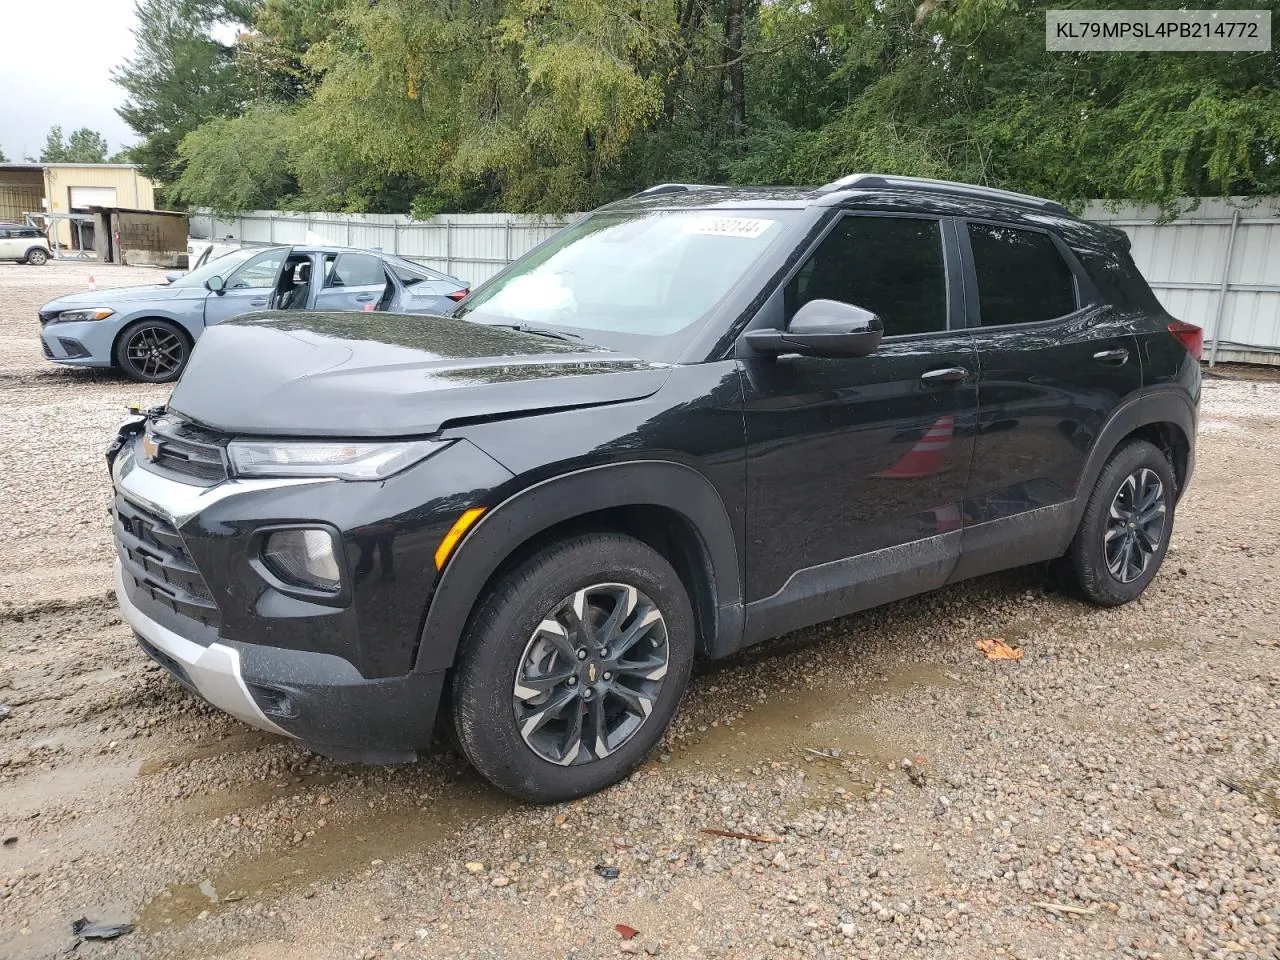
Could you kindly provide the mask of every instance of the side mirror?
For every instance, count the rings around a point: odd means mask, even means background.
[[[186,275],[181,272],[171,272],[165,274],[165,280],[167,284],[171,284]]]
[[[220,295],[225,292],[225,282],[223,278],[217,274],[208,278],[205,283],[206,288],[212,292]]]
[[[812,356],[833,357],[862,357],[874,353],[883,338],[883,324],[879,316],[858,306],[834,300],[817,299],[805,303],[795,314],[785,331],[767,329],[751,331],[745,335],[745,340],[757,354],[772,356],[793,353]]]

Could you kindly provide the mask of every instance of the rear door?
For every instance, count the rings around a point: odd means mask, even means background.
[[[1136,340],[1126,323],[1098,298],[1089,279],[1068,247],[1048,230],[977,220],[958,225],[966,264],[966,308],[978,355],[978,424],[973,467],[965,501],[965,552],[973,554],[985,531],[968,529],[1060,504],[1073,498],[1088,455],[1109,415],[1126,395],[1142,386]],[[1056,511],[1049,510],[1044,525],[1009,526],[999,540],[1024,537],[1048,551],[1057,547],[1053,537],[1070,532],[1068,528],[1049,534]],[[993,540],[985,560],[968,556],[956,573],[964,576],[1043,557],[1011,557]]]
[[[326,256],[324,284],[317,294],[313,310],[354,310],[377,309],[390,282],[386,274],[381,258],[376,255],[358,252],[339,253],[330,267]]]

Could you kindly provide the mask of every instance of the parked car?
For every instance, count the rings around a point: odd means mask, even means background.
[[[36,265],[44,265],[52,256],[49,242],[46,236],[36,228],[25,224],[0,223],[0,262],[5,260]]]
[[[450,317],[247,316],[208,330],[167,406],[125,425],[112,452],[118,599],[144,650],[200,696],[236,716],[343,761],[408,761],[428,744],[443,702],[470,762],[498,787],[535,802],[575,798],[625,777],[660,739],[698,657],[724,657],[773,636],[1003,568],[1054,560],[1093,603],[1110,607],[1139,597],[1159,570],[1194,462],[1202,331],[1167,315],[1133,264],[1122,232],[1081,221],[1052,201],[957,184],[858,174],[816,189],[655,188],[577,221],[482,286]]]
[[[446,313],[469,292],[466,282],[397,257],[366,250],[333,247],[275,246],[240,249],[203,264],[185,275],[170,275],[166,284],[73,294],[49,302],[39,312],[44,357],[57,363],[91,367],[116,367],[133,380],[158,383],[176,380],[188,361],[194,343],[207,328],[243,314],[265,310],[388,311],[417,314]]]

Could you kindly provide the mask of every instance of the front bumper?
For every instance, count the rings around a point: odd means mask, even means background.
[[[106,320],[65,323],[50,323],[42,325],[40,332],[43,352],[46,359],[65,364],[90,367],[109,367],[113,363],[111,354],[118,325],[111,322],[112,318]]]
[[[115,564],[115,589],[123,617],[132,628],[146,652],[185,686],[213,705],[251,725],[273,733],[288,736],[287,732],[266,716],[251,695],[242,675],[240,656],[236,649],[218,642],[204,646],[183,637],[143,613],[133,601],[125,587],[121,564],[118,559]]]
[[[395,515],[376,524],[386,548],[374,554],[389,567],[394,560],[394,577],[366,572],[360,547],[373,518],[368,511],[403,510],[402,497],[419,498],[432,482],[453,483],[473,470],[493,470],[479,452],[462,443],[445,470],[407,474],[379,484],[347,484],[332,480],[232,480],[204,486],[172,479],[141,461],[136,440],[126,439],[113,464],[118,561],[115,584],[120,607],[145,651],[199,697],[251,725],[296,739],[333,759],[355,762],[409,761],[430,744],[446,672],[412,667],[428,585],[421,572],[442,532],[420,513],[400,522]],[[292,599],[274,589],[256,573],[247,555],[259,526],[313,520],[332,524],[343,535],[351,597],[347,606],[323,606]],[[136,508],[146,528],[124,531],[121,518]]]

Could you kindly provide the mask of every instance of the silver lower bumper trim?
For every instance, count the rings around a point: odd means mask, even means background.
[[[182,665],[188,677],[203,698],[220,709],[255,727],[284,736],[291,736],[263,714],[252,698],[242,677],[238,650],[216,642],[205,647],[186,639],[147,616],[130,599],[125,589],[121,563],[117,560],[115,564],[115,589],[123,616],[130,626],[150,644]]]

